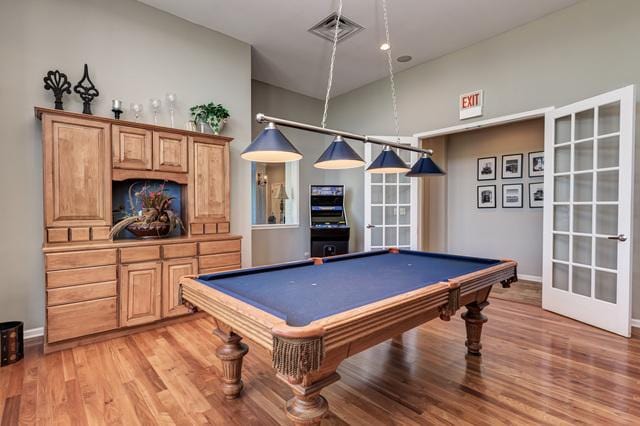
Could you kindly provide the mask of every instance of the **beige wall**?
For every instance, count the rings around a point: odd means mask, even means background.
[[[459,124],[457,106],[459,94],[472,90],[485,89],[485,107],[483,119],[501,116],[548,106],[560,106],[631,84],[640,84],[640,1],[634,0],[605,1],[601,0],[584,0],[573,6],[459,51],[399,73],[396,78],[398,94],[401,134],[407,135]],[[336,128],[376,135],[393,134],[393,125],[388,80],[383,79],[333,99],[329,125]],[[350,204],[351,222],[354,229],[352,247],[357,250],[363,246],[363,184],[362,171],[342,172],[345,183],[357,194]],[[634,318],[640,318],[640,267],[636,267],[634,273]],[[635,223],[634,240],[640,240],[640,195],[635,200]],[[640,188],[640,149],[636,149],[636,188]],[[640,248],[636,243],[635,264],[640,266]],[[640,126],[635,127],[640,135]]]
[[[91,78],[101,93],[91,106],[95,115],[110,116],[110,99],[122,98],[127,106],[131,102],[142,102],[145,108],[143,121],[152,122],[149,105],[150,97],[164,97],[168,91],[176,92],[178,99],[177,126],[184,127],[190,105],[212,101],[220,102],[229,108],[232,118],[224,133],[236,139],[232,144],[232,232],[243,234],[243,262],[251,264],[249,163],[239,159],[239,153],[251,139],[250,104],[251,79],[250,46],[221,34],[195,25],[132,0],[65,0],[47,1],[25,0],[2,0],[0,7],[0,55],[3,75],[0,81],[0,120],[2,127],[0,147],[0,176],[2,183],[2,205],[0,216],[3,228],[0,250],[0,320],[24,320],[28,329],[43,326],[44,313],[42,243],[42,162],[40,123],[34,119],[33,106],[53,106],[53,95],[44,90],[42,79],[48,70],[57,69],[67,73],[74,85],[81,77],[83,64],[88,62]],[[65,110],[82,111],[78,95],[65,96]],[[168,124],[166,108],[159,119]]]
[[[297,200],[299,204],[299,226],[274,229],[262,229],[253,231],[253,265],[262,265],[304,259],[306,253],[310,252],[309,229],[309,184],[325,184],[325,176],[329,179],[327,183],[340,182],[332,179],[331,175],[313,167],[313,164],[322,153],[330,141],[326,136],[287,128],[279,128],[287,137],[303,153],[303,158],[299,164],[299,195]],[[322,117],[322,101],[254,80],[252,84],[252,104],[253,116],[259,112],[269,115],[312,124],[319,124]],[[264,126],[254,122],[253,127],[254,138]]]
[[[518,273],[541,278],[542,272],[542,250],[543,208],[529,208],[528,185],[532,182],[543,182],[542,178],[528,178],[528,152],[542,151],[544,147],[544,119],[536,119],[527,121],[456,134],[449,136],[446,144],[448,173],[445,178],[450,189],[447,199],[447,252],[494,258],[508,258],[518,261]],[[501,179],[502,155],[517,154],[523,154],[523,179]],[[502,208],[502,184],[523,183],[523,208]],[[477,158],[497,156],[497,179],[493,181],[477,181]],[[476,191],[478,185],[496,185],[496,209],[478,209]]]

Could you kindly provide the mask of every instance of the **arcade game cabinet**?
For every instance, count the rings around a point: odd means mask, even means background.
[[[350,231],[347,221],[344,205],[344,185],[310,185],[310,223],[311,257],[324,257],[348,253]]]

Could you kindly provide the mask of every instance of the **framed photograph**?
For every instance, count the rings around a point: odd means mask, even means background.
[[[502,187],[503,192],[502,197],[502,208],[523,208],[523,184],[521,183],[519,184],[503,184]]]
[[[477,161],[477,180],[479,181],[496,180],[496,167],[497,157],[487,157],[485,158],[479,158]]]
[[[538,152],[529,152],[528,157],[529,177],[539,177],[544,176],[544,151]]]
[[[522,172],[523,154],[513,154],[509,155],[502,155],[502,178],[507,179],[522,178]]]
[[[477,187],[477,208],[481,209],[488,208],[496,208],[496,185],[484,185]]]
[[[544,182],[539,182],[537,183],[529,183],[529,208],[542,208],[544,204]]]

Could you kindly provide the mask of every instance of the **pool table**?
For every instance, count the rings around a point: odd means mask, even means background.
[[[189,308],[202,310],[213,316],[217,325],[215,333],[224,343],[216,350],[223,367],[223,393],[228,400],[238,397],[242,388],[241,374],[242,359],[249,349],[241,340],[244,336],[272,353],[272,362],[279,378],[290,386],[294,395],[284,406],[288,416],[294,424],[318,424],[328,410],[328,403],[320,394],[322,389],[340,378],[336,370],[344,359],[437,317],[447,321],[463,304],[467,310],[461,315],[466,324],[467,338],[465,344],[470,355],[480,355],[482,325],[488,320],[481,312],[488,304],[487,298],[493,284],[501,283],[504,287],[517,280],[516,262],[445,254],[390,249],[380,251],[352,254],[218,273],[184,277],[180,280],[179,297]]]

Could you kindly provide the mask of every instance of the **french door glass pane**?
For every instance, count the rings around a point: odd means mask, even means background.
[[[382,233],[383,228],[379,227],[377,228],[372,228],[371,231],[371,245],[374,246],[384,246],[383,237],[383,231]]]
[[[605,271],[595,270],[595,297],[600,300],[612,303],[616,303],[617,299],[617,274]]]
[[[596,208],[596,233],[602,235],[618,235],[618,205],[598,205]]]
[[[554,234],[553,241],[553,260],[569,261],[569,245],[570,237],[567,235],[558,234]]]
[[[619,101],[614,103],[610,104],[599,107],[598,128],[598,135],[604,135],[621,131],[620,130],[620,105]]]
[[[616,167],[619,166],[619,136],[613,136],[607,138],[599,139],[598,142],[597,156],[598,158],[597,163],[597,167],[600,168]]]
[[[575,114],[575,140],[579,140],[593,137],[594,129],[594,109],[583,111]]]
[[[574,210],[573,229],[574,232],[585,233],[592,233],[592,205],[575,205],[573,209]]]
[[[597,175],[597,201],[618,201],[618,173],[617,169],[612,171],[598,172]]]
[[[410,204],[411,186],[409,185],[399,185],[398,190],[398,203],[401,204]]]
[[[385,227],[385,246],[389,247],[392,246],[396,246],[397,244],[397,229],[396,225],[391,227]]]
[[[570,210],[570,206],[554,206],[554,231],[558,231],[569,232],[570,215],[569,214]]]
[[[401,226],[403,227],[399,227],[399,238],[398,245],[403,246],[408,245],[406,246],[410,245],[410,227],[406,226]]]
[[[390,184],[396,184],[397,182],[397,178],[398,174],[394,173],[390,173],[392,174],[384,174],[385,178],[385,183]]]
[[[555,173],[563,173],[571,171],[571,146],[563,146],[555,148],[555,158],[554,156],[555,164]]]
[[[554,188],[554,202],[568,202],[570,198],[570,186],[571,176],[559,176],[555,177]]]
[[[378,173],[370,173],[371,183],[382,183],[383,181],[384,174]]]
[[[381,185],[372,185],[371,188],[371,203],[374,204],[382,204],[383,202],[383,186]]]
[[[573,262],[585,265],[591,265],[592,249],[592,238],[584,236],[573,236]]]
[[[393,206],[386,206],[385,209],[385,225],[397,225],[397,219],[398,221],[397,214],[397,207]]]
[[[606,238],[596,238],[596,246],[595,263],[597,267],[598,267],[616,270],[617,268],[617,262],[618,240],[610,240]]]
[[[410,207],[408,206],[401,206],[403,207],[398,207],[398,223],[401,225],[409,225],[410,223]]]
[[[575,144],[574,157],[574,170],[577,171],[588,170],[593,169],[593,141],[587,141]]]
[[[554,262],[552,269],[552,287],[563,290],[568,291],[569,287],[569,275],[568,273],[569,269],[568,265]]]
[[[573,201],[580,202],[588,202],[592,201],[593,195],[593,173],[583,173],[579,174],[574,174],[574,194]]]
[[[383,208],[380,206],[372,206],[371,209],[371,224],[374,225],[383,225]]]
[[[555,123],[555,143],[558,144],[568,142],[571,140],[571,114],[557,119]]]
[[[572,266],[572,293],[578,294],[589,297],[591,296],[591,268],[587,268],[576,266]]]
[[[385,185],[385,196],[384,200],[385,204],[396,204],[397,202],[397,185]]]

